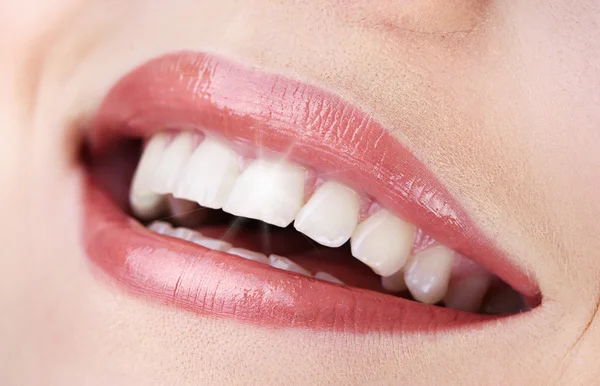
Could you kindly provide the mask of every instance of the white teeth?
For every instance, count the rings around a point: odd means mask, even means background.
[[[314,276],[314,278],[334,283],[340,284],[344,284],[343,282],[332,275],[328,273],[320,271],[321,272],[317,272]]]
[[[351,237],[351,247],[352,255],[370,267],[373,271],[382,276],[389,276],[400,270],[410,255],[413,243],[415,231],[415,226],[404,221],[384,210],[381,210],[358,225]]]
[[[269,263],[272,267],[284,270],[301,274],[307,276],[312,276],[310,272],[287,258],[279,255],[273,254],[269,256]]]
[[[248,250],[241,248],[233,248],[226,251],[229,255],[230,254],[242,257],[246,259],[255,261],[267,264],[269,263],[267,256],[261,253]]]
[[[411,258],[404,269],[405,273],[405,282],[410,292],[415,299],[424,303],[431,304],[439,302],[444,296],[447,290],[454,258],[454,252],[443,246],[434,246],[423,251]]]
[[[293,221],[303,204],[305,179],[305,170],[299,167],[283,161],[269,161],[260,159],[252,162],[238,178],[228,199],[222,207],[225,212],[238,216],[261,220],[267,223],[281,227],[285,227]]]
[[[200,206],[216,209],[221,209],[231,191],[238,176],[238,158],[234,151],[207,136],[192,154],[180,175],[173,195],[176,197],[197,202]]]
[[[139,218],[146,219],[157,216],[161,211],[163,207],[163,198],[151,190],[155,170],[161,159],[168,142],[168,136],[165,134],[157,134],[149,140],[144,149],[133,178],[130,193],[130,204],[133,211]]]
[[[202,235],[198,232],[185,228],[178,228],[173,231],[172,231],[170,235],[177,238],[188,241],[192,241],[194,238],[198,237],[202,237]]]
[[[161,221],[153,221],[147,228],[157,233],[165,235],[170,235],[172,231],[172,227],[169,223]]]
[[[294,226],[298,231],[303,233],[320,244],[330,247],[339,247],[349,240],[352,233],[357,226],[359,215],[359,198],[357,193],[351,189],[343,185],[331,181],[325,183],[318,188],[308,201],[302,208],[296,217]]]
[[[175,138],[166,148],[161,159],[153,173],[151,189],[156,193],[165,194],[173,192],[175,184],[183,167],[189,158],[193,149],[195,139],[193,133],[183,132],[175,137]]]
[[[157,233],[177,238],[188,241],[193,241],[197,238],[203,238],[201,233],[184,227],[174,228],[168,223],[161,221],[155,221],[147,227],[149,229]]]
[[[443,301],[447,307],[472,312],[488,308],[493,312],[504,312],[490,300],[482,304],[488,291],[492,277],[483,273],[459,278],[456,274],[450,279],[455,259],[454,251],[442,246],[431,247],[410,258],[417,227],[382,209],[358,224],[362,199],[357,192],[340,183],[329,181],[319,186],[304,205],[307,169],[285,161],[254,159],[240,174],[239,157],[233,149],[208,136],[195,148],[197,137],[193,132],[181,132],[169,143],[170,134],[157,134],[148,141],[133,178],[130,191],[130,204],[133,211],[139,218],[148,219],[160,215],[167,203],[176,225],[194,227],[211,211],[205,208],[220,209],[233,215],[258,220],[280,227],[286,227],[294,221],[295,229],[320,244],[329,247],[340,247],[350,239],[352,255],[381,276],[382,287],[389,292],[400,292],[409,290],[415,300],[431,304]],[[241,248],[234,248],[229,242],[205,237],[200,233],[183,227],[177,228],[166,222],[156,221],[147,227],[157,233],[179,238],[216,251],[220,251],[311,277],[309,271],[284,256],[268,255]],[[327,272],[316,272],[314,278],[340,284],[344,283]]]
[[[382,287],[388,291],[394,293],[401,292],[407,290],[407,287],[404,278],[404,272],[405,271],[401,270],[389,276],[385,276],[381,278]]]
[[[196,244],[212,250],[219,251],[226,251],[232,248],[232,246],[230,243],[220,240],[210,238],[202,237],[194,237],[191,241]]]
[[[469,276],[455,281],[451,281],[446,294],[443,299],[444,303],[447,307],[468,312],[475,312],[479,310],[491,283],[491,275],[478,275],[476,276]]]
[[[147,228],[159,233],[180,239],[192,242],[196,244],[215,251],[227,251],[232,249],[232,245],[230,243],[220,240],[205,237],[199,232],[184,227],[172,228],[170,224],[160,221],[155,221]]]

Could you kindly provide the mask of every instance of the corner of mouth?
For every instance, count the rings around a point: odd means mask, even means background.
[[[464,209],[430,171],[380,123],[336,95],[319,88],[206,53],[180,52],[159,57],[138,67],[118,81],[99,108],[88,135],[91,159],[105,157],[117,144],[132,140],[141,146],[139,163],[130,168],[128,202],[119,207],[101,186],[106,179],[91,177],[86,184],[85,246],[92,263],[135,293],[200,314],[230,317],[248,322],[282,324],[288,327],[338,329],[353,324],[353,330],[367,332],[382,323],[392,330],[411,331],[437,326],[441,328],[488,320],[491,316],[448,309],[391,295],[393,286],[406,286],[407,272],[433,256],[453,256],[445,266],[447,287],[475,272],[478,279],[488,273],[487,287],[499,282],[525,298],[523,310],[539,305],[542,296],[532,276],[514,264],[473,222]],[[329,249],[345,245],[370,269],[380,274],[383,294],[366,284],[359,288],[334,282],[332,272],[318,271],[319,265],[295,268],[296,262],[274,253],[250,250],[252,232],[238,239],[230,235],[231,222],[223,229],[197,225],[220,211],[285,228],[295,220],[295,227],[312,241],[328,248],[319,256],[336,254]],[[382,243],[377,237],[386,232],[410,232],[410,247],[395,265],[377,257],[388,253],[381,245],[399,245],[400,235]],[[280,197],[285,197],[276,221],[268,207],[249,210],[250,205],[276,205]],[[257,178],[262,184],[278,183],[269,193],[254,193]],[[334,217],[344,219],[334,223],[338,233],[319,227]],[[182,219],[190,210],[202,213],[203,219]],[[444,299],[423,295],[429,304],[439,304]],[[151,223],[166,217],[174,219],[173,223]],[[203,175],[202,184],[189,176]],[[227,176],[211,177],[217,169]],[[266,261],[250,257],[264,254]],[[347,322],[336,325],[331,317]],[[136,184],[136,178],[153,183]],[[316,205],[317,197],[328,204]],[[335,205],[352,211],[334,210]],[[197,222],[192,226],[184,226],[186,221]],[[350,313],[358,307],[366,312]],[[416,289],[411,298],[420,298]],[[225,180],[230,182],[223,194]]]

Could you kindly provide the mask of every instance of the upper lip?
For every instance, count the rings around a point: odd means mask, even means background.
[[[437,179],[407,148],[389,134],[388,130],[365,113],[333,94],[311,85],[202,53],[182,52],[159,57],[139,67],[124,77],[113,87],[100,107],[90,132],[92,152],[101,152],[113,139],[125,136],[147,138],[158,131],[170,128],[183,128],[209,130],[234,142],[244,142],[254,147],[287,154],[289,159],[324,171],[372,196],[385,207],[417,225],[440,242],[474,260],[527,297],[537,297],[538,289],[531,277],[518,268],[484,234],[471,220],[466,212]],[[88,246],[98,242],[89,238],[99,232],[88,233]]]

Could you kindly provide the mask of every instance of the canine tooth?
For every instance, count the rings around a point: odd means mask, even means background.
[[[326,272],[325,272],[319,271],[321,272],[317,272],[314,276],[314,278],[334,283],[341,284],[345,284],[340,280],[338,279],[334,276]]]
[[[272,267],[301,274],[307,276],[312,276],[310,272],[299,265],[295,263],[289,259],[285,257],[273,254],[268,257],[269,263]]]
[[[234,248],[227,250],[228,254],[239,256],[246,259],[255,261],[260,262],[265,264],[269,264],[269,261],[266,255],[262,254],[263,253],[256,252],[241,248]]]
[[[385,210],[380,210],[375,214],[359,224],[353,233],[351,239],[351,250],[353,256],[367,265],[375,272],[382,276],[389,276],[400,270],[408,258],[412,248],[415,231],[415,226],[402,220]]]
[[[200,206],[216,209],[220,209],[228,197],[238,176],[238,160],[237,155],[233,150],[206,136],[203,141],[192,154],[179,176],[174,193],[175,197],[196,201]]]
[[[389,276],[385,276],[381,278],[382,287],[386,290],[390,292],[401,292],[407,290],[407,287],[404,278],[404,272],[405,271],[401,270]]]
[[[446,307],[469,312],[475,312],[479,310],[491,283],[491,275],[478,275],[476,276],[469,276],[455,281],[451,281],[443,300]]]
[[[156,193],[163,194],[172,193],[179,174],[187,161],[193,149],[194,143],[194,134],[187,132],[183,132],[176,136],[174,140],[167,146],[160,161],[156,167],[152,181],[151,189]]]
[[[229,243],[221,240],[204,237],[195,237],[190,240],[196,244],[212,250],[219,251],[226,251],[232,248],[232,245]]]
[[[349,240],[353,232],[357,225],[359,217],[359,198],[357,193],[353,190],[341,184],[331,181],[329,181],[320,186],[315,192],[309,200],[302,208],[296,217],[294,224],[295,229],[311,238],[320,244],[330,247],[339,247]]]
[[[133,178],[129,198],[131,207],[134,213],[140,218],[147,219],[157,216],[161,211],[163,207],[163,200],[162,196],[155,193],[151,190],[151,186],[155,170],[161,159],[168,142],[168,136],[165,134],[157,134],[149,140],[144,149]]]
[[[147,228],[157,233],[165,235],[169,235],[172,231],[172,227],[169,223],[161,221],[153,221]]]
[[[436,246],[427,249],[419,253],[410,259],[404,268],[405,274],[404,278],[407,286],[410,292],[415,299],[423,303],[432,304],[439,302],[444,296],[447,290],[454,258],[454,252],[443,246]]]
[[[227,200],[223,206],[225,212],[238,216],[261,220],[270,224],[282,227],[289,225],[295,218],[303,203],[305,179],[305,169],[283,161],[270,161],[262,159],[257,159],[251,163],[238,178]]]
[[[198,237],[202,237],[202,235],[198,232],[186,228],[180,227],[171,232],[171,236],[184,240],[188,241],[192,241],[194,238]]]

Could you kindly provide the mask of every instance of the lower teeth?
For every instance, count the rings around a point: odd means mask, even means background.
[[[323,271],[318,271],[313,274],[299,264],[286,257],[275,254],[266,254],[235,246],[228,242],[220,239],[208,237],[198,231],[181,227],[174,227],[169,223],[162,221],[153,221],[147,228],[156,233],[184,240],[209,249],[223,252],[270,266],[274,268],[336,284],[345,285],[343,281],[331,274]],[[490,274],[483,289],[479,288],[480,296],[474,296],[473,291],[469,294],[474,301],[459,296],[457,301],[456,292],[457,288],[450,287],[443,298],[447,307],[464,311],[503,315],[516,313],[528,309],[521,296],[505,284],[495,291],[489,291],[489,286],[493,278]],[[410,298],[427,303],[438,303],[409,293],[407,286],[404,281],[405,271],[400,271],[394,275],[381,278],[382,283],[387,292],[395,293],[402,297]]]
[[[188,241],[212,250],[224,252],[233,255],[250,260],[270,265],[271,267],[326,281],[343,284],[343,282],[327,272],[319,272],[313,276],[307,269],[285,257],[273,254],[267,257],[265,254],[241,248],[238,248],[227,242],[222,240],[206,237],[199,232],[189,229],[180,227],[175,229],[169,223],[161,221],[155,221],[147,227],[157,233]]]

